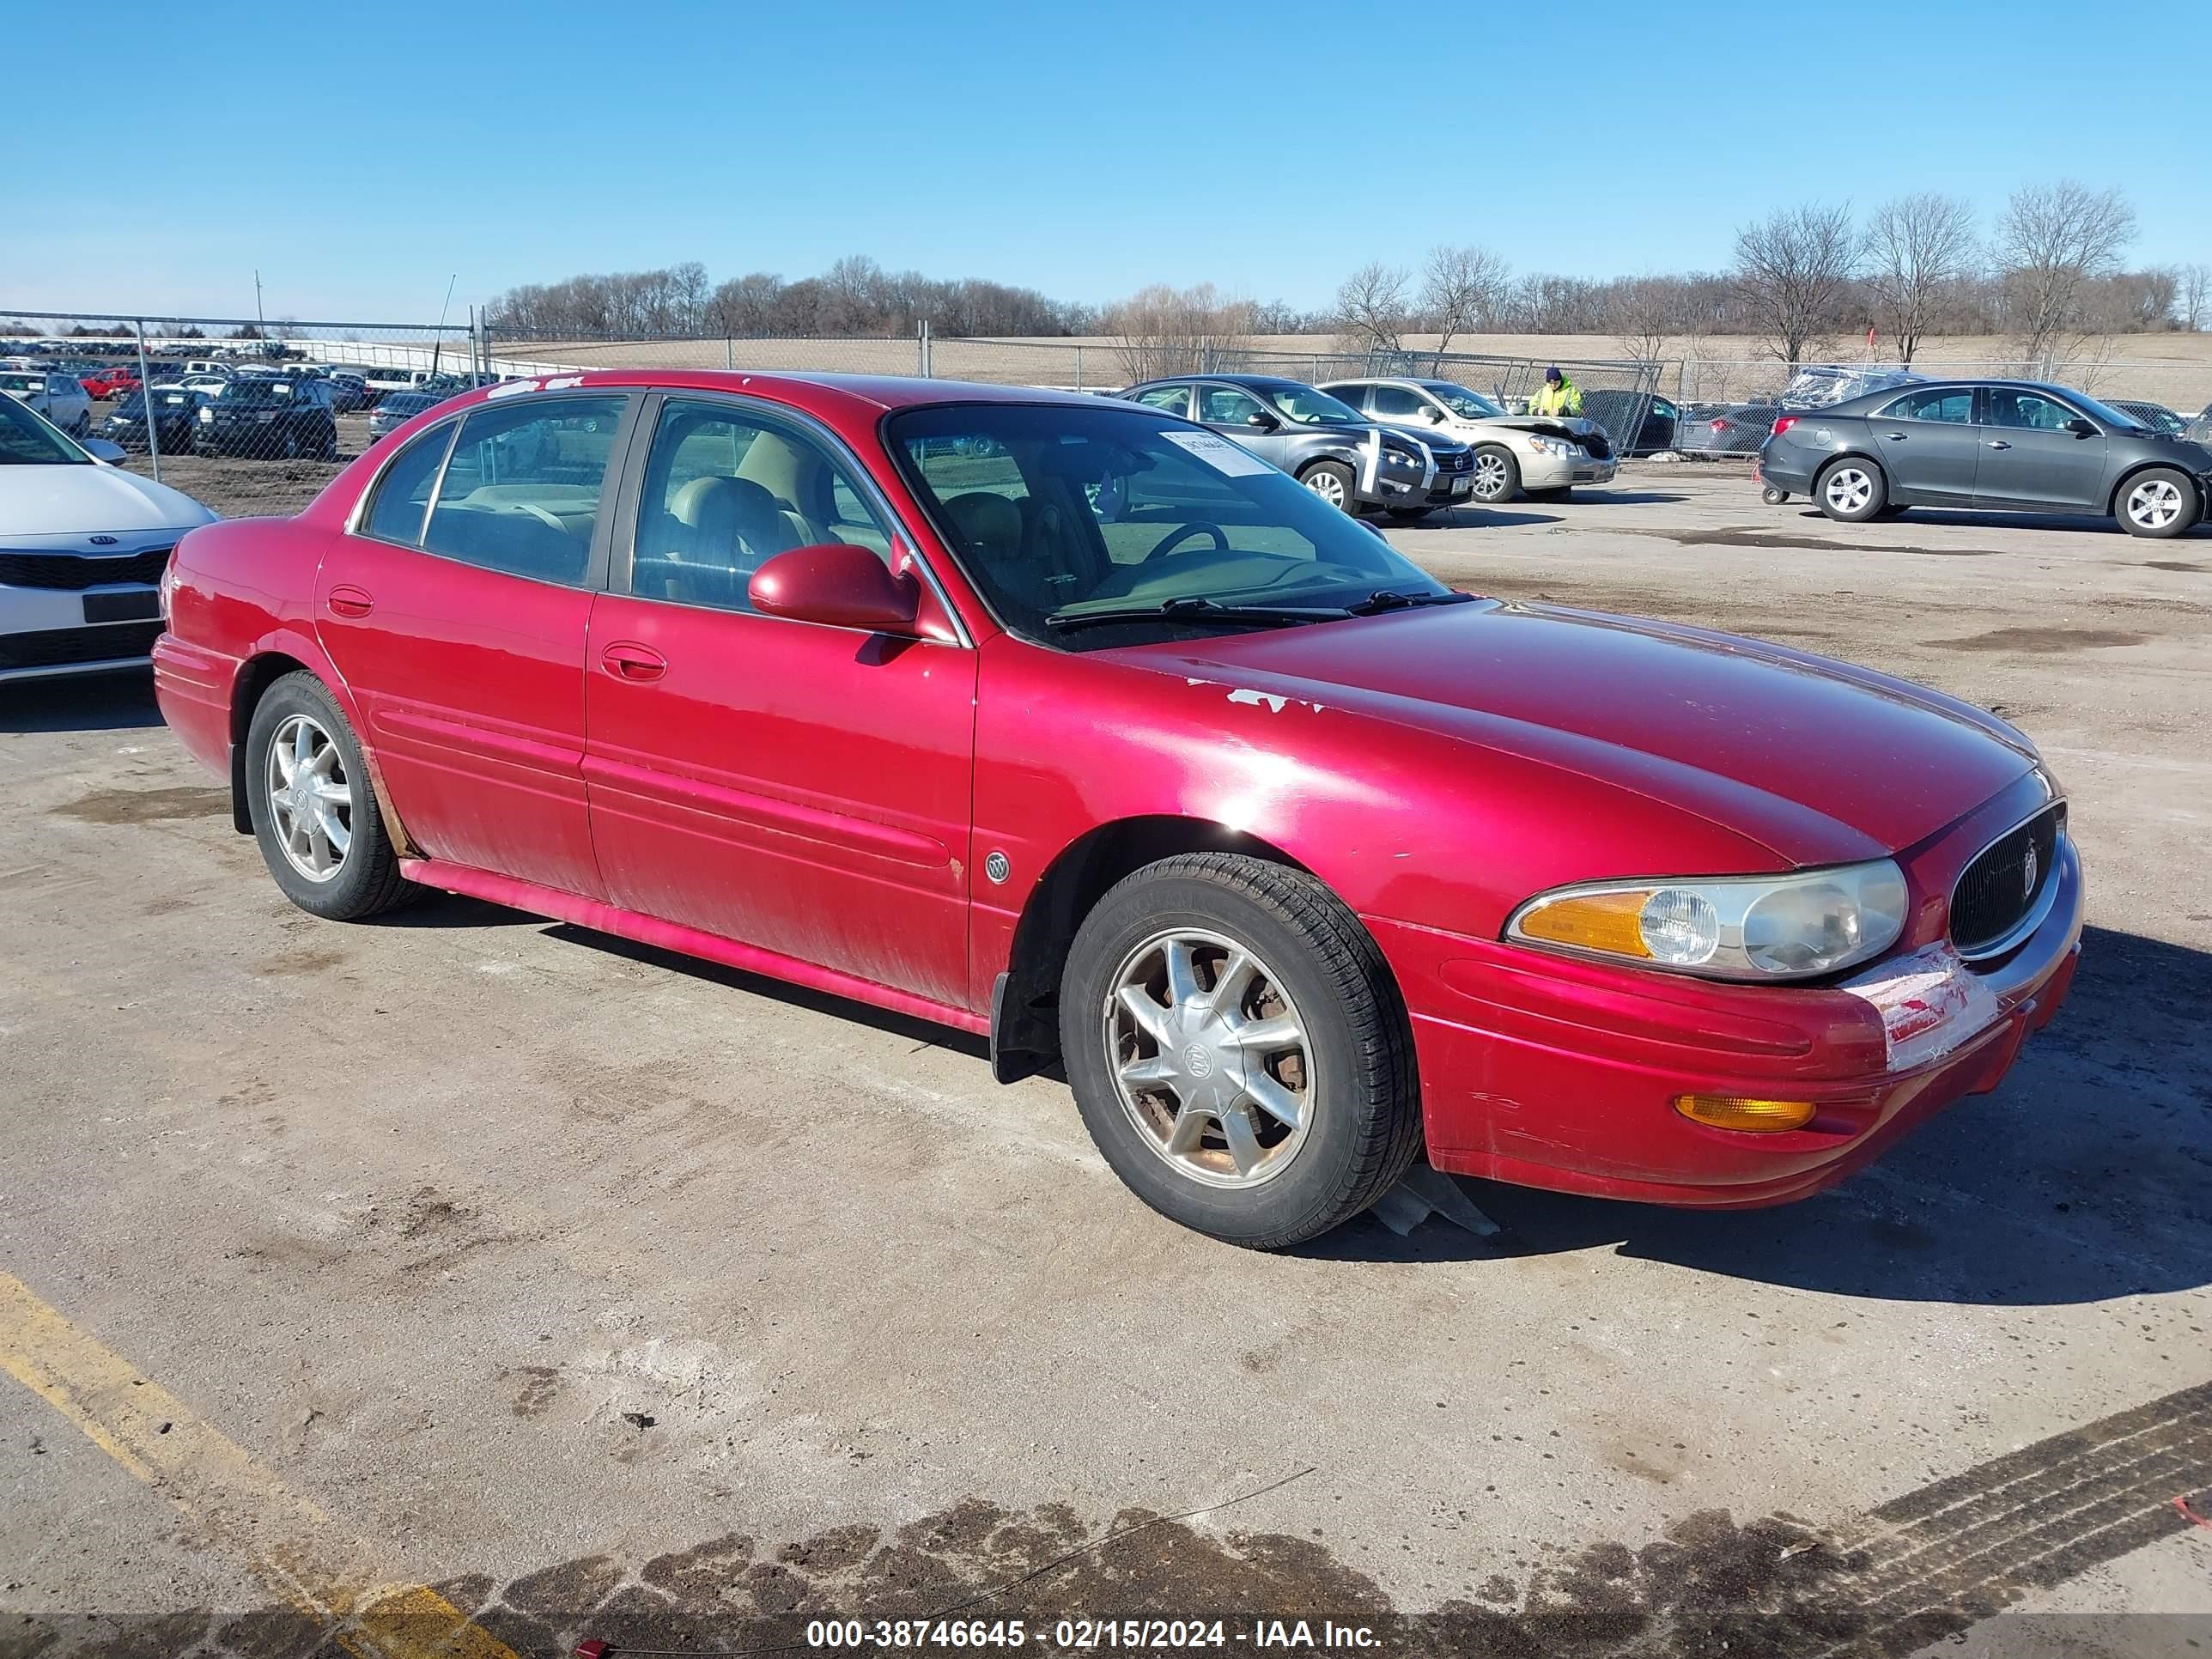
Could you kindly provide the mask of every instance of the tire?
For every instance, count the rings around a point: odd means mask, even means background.
[[[1813,496],[1821,511],[1832,520],[1860,524],[1877,516],[1887,504],[1887,482],[1880,467],[1873,462],[1853,457],[1844,457],[1825,467],[1815,481]]]
[[[283,459],[290,460],[299,459],[301,447],[297,428],[289,425],[284,429],[279,447],[279,454]]]
[[[351,921],[374,915],[417,897],[424,890],[403,878],[351,726],[325,687],[312,674],[302,670],[279,678],[268,687],[253,711],[246,741],[246,784],[249,817],[265,861],[279,888],[299,907],[325,919]],[[295,775],[301,762],[303,726],[308,763],[319,781],[343,787],[344,802],[324,796],[346,835],[346,846],[337,848],[319,809],[309,805],[313,785],[281,807],[272,797],[271,779]],[[326,873],[314,874],[316,831],[303,818],[310,811],[320,821],[325,857],[334,854]],[[290,758],[290,773],[273,753],[281,737]],[[295,824],[302,826],[297,836],[287,833]]]
[[[1303,872],[1238,854],[1203,854],[1168,858],[1133,872],[1100,899],[1076,933],[1060,995],[1062,1055],[1080,1114],[1103,1156],[1139,1198],[1170,1219],[1233,1245],[1279,1249],[1318,1237],[1364,1211],[1395,1185],[1419,1152],[1421,1120],[1409,1024],[1376,945],[1354,915],[1322,884]],[[1236,978],[1237,1012],[1227,1022],[1209,1011],[1222,971],[1241,952],[1251,969]],[[1262,1020],[1276,1030],[1278,1042],[1241,1048],[1224,1036]],[[1128,1089],[1113,1054],[1129,1065],[1154,1061],[1153,1078]],[[1258,1065],[1267,1096],[1293,1115],[1289,1120],[1242,1086]],[[1180,951],[1186,999],[1170,1005],[1171,945]]]
[[[1908,504],[1889,503],[1882,508],[1878,516],[1884,520],[1893,520],[1901,517],[1911,509]]]
[[[334,462],[341,459],[337,435],[334,425],[325,436],[317,453],[317,459],[327,462]]]
[[[1322,460],[1314,464],[1299,475],[1299,482],[1314,493],[1349,514],[1357,515],[1358,506],[1353,473],[1347,465],[1333,460]]]
[[[2115,514],[2122,526],[2131,534],[2153,539],[2166,539],[2184,534],[2200,520],[2204,507],[2195,483],[2185,474],[2172,468],[2152,467],[2124,479],[2114,500]]]
[[[1486,444],[1477,447],[1474,458],[1474,478],[1469,500],[1480,506],[1497,506],[1510,501],[1520,489],[1520,471],[1515,457],[1502,445]]]

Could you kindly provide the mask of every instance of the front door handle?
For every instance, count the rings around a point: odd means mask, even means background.
[[[641,683],[658,681],[665,675],[668,665],[665,658],[644,646],[628,642],[616,642],[604,647],[601,656],[603,667],[612,676],[623,681]]]
[[[325,595],[326,608],[334,615],[351,619],[365,617],[374,611],[373,597],[364,590],[350,585],[341,584],[332,586]]]
[[[1893,431],[1884,434],[1889,441],[1905,441],[1908,434],[1902,432]]]
[[[1990,440],[1986,441],[1987,447],[1994,450],[2004,450],[2008,449],[2012,447],[2008,441],[2001,440]]]

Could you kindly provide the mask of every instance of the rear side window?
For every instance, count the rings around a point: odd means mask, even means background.
[[[538,580],[574,585],[583,580],[613,441],[624,409],[624,398],[586,397],[481,406],[465,419],[430,513],[425,549],[477,566]]]
[[[375,538],[419,547],[432,489],[454,429],[451,423],[434,428],[416,438],[388,467],[379,482],[362,526],[362,533]]]
[[[1888,418],[1966,423],[1972,422],[1973,395],[1971,390],[1940,389],[1910,392],[1892,403],[1883,412]]]

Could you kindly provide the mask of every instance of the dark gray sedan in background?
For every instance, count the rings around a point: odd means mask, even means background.
[[[1950,381],[1887,388],[1825,408],[1782,415],[1759,454],[1759,475],[1770,489],[1806,494],[1831,518],[1850,523],[1893,515],[1914,506],[2111,516],[2136,535],[2164,538],[2185,533],[2202,519],[2212,488],[2212,447],[2150,429],[2082,392],[2056,386],[2013,381]]]
[[[1412,523],[1440,507],[1470,501],[1474,479],[1474,449],[1466,443],[1437,434],[1402,432],[1373,422],[1340,399],[1303,382],[1265,374],[1194,376],[1143,382],[1125,389],[1118,396],[1201,423],[1293,477],[1340,509],[1355,515],[1379,509],[1397,522]]]

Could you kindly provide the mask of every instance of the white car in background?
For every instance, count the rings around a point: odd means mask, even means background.
[[[0,368],[0,392],[32,409],[66,431],[81,435],[90,429],[92,401],[76,376],[41,367]]]
[[[186,531],[216,520],[214,512],[181,492],[111,465],[125,452],[99,439],[79,444],[19,400],[0,398],[0,683],[144,666],[163,625],[159,586],[172,549]]]
[[[1446,434],[1474,447],[1472,500],[1483,505],[1498,505],[1523,491],[1532,499],[1563,500],[1577,484],[1610,483],[1619,467],[1604,428],[1584,417],[1511,415],[1491,399],[1458,383],[1437,380],[1377,377],[1330,381],[1320,387],[1383,423]]]

